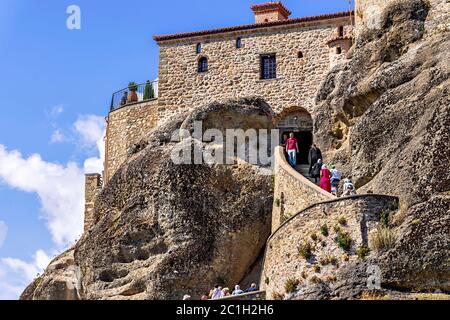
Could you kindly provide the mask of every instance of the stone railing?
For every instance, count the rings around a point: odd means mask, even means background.
[[[286,295],[286,284],[290,281],[296,281],[300,284],[304,282],[332,282],[338,266],[358,261],[357,249],[369,247],[368,234],[378,226],[382,215],[389,215],[398,209],[398,198],[384,195],[360,195],[317,203],[309,207],[292,217],[276,230],[267,241],[263,270],[260,282],[261,290],[266,290],[268,299],[280,298]],[[337,239],[338,235],[343,235],[350,240],[350,247],[345,249],[338,245]]]
[[[290,166],[285,157],[283,147],[277,147],[275,151],[274,188],[274,204],[272,218],[272,231],[275,231],[281,224],[300,211],[315,203],[335,199],[333,195],[323,190],[303,176]]]
[[[230,296],[219,299],[216,300],[220,301],[254,301],[265,300],[266,298],[266,292],[264,291],[259,291],[255,292],[247,293],[240,295]]]

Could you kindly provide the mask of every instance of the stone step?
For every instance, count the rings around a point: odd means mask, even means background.
[[[296,171],[298,172],[306,178],[313,183],[315,183],[315,182],[314,178],[311,178],[309,174],[309,165],[299,165],[296,167]]]

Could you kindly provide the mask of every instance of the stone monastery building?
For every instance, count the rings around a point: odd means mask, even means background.
[[[173,116],[213,102],[252,96],[261,96],[276,112],[278,121],[275,125],[280,129],[280,133],[294,132],[301,143],[300,150],[308,150],[313,140],[313,120],[311,116],[316,93],[325,77],[332,67],[344,60],[354,41],[363,30],[378,28],[383,8],[395,0],[355,0],[355,12],[351,11],[308,17],[290,19],[291,13],[281,2],[270,2],[251,6],[255,21],[251,24],[218,29],[158,36],[153,37],[160,47],[160,54],[158,82],[153,83],[154,95],[146,99],[141,85],[135,101],[120,104],[121,96],[130,90],[125,89],[114,94],[107,120],[106,146],[103,177],[98,174],[86,175],[86,201],[85,224],[89,225],[94,201],[103,184],[108,182],[127,157],[128,151],[150,130]],[[429,14],[428,29],[439,28],[439,21],[446,21],[448,0],[429,0],[432,5]],[[305,162],[306,154],[299,154],[300,162]]]
[[[104,178],[107,182],[126,158],[127,151],[146,131],[176,114],[216,101],[252,96],[261,96],[280,116],[280,128],[292,131],[306,132],[301,140],[311,144],[312,120],[308,113],[313,108],[315,95],[317,90],[330,68],[344,58],[352,43],[352,26],[354,21],[352,12],[345,12],[309,17],[289,19],[291,13],[280,1],[251,6],[256,21],[252,24],[219,29],[155,36],[154,39],[160,47],[159,73],[157,87],[157,99],[119,106],[113,106],[108,118],[107,148]]]
[[[352,43],[354,18],[353,12],[349,11],[323,15],[290,19],[291,13],[281,2],[270,2],[251,6],[255,21],[251,24],[203,31],[153,36],[160,49],[158,82],[153,83],[155,98],[144,100],[142,92],[138,93],[138,100],[124,104],[119,103],[121,96],[126,89],[114,94],[107,122],[104,179],[106,183],[126,159],[128,151],[143,135],[159,124],[179,113],[217,101],[253,96],[260,96],[271,106],[278,116],[280,133],[295,132],[303,150],[308,150],[312,143],[313,121],[310,114],[313,107],[316,93],[325,76],[333,66],[343,60]],[[86,218],[88,221],[95,196],[102,184],[102,177],[97,174],[86,176]],[[300,161],[305,162],[307,158],[306,154],[301,154]]]

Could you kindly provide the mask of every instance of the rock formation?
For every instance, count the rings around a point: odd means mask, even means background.
[[[429,5],[421,0],[394,1],[383,12],[380,29],[368,30],[359,37],[347,63],[341,64],[332,70],[319,92],[315,111],[317,140],[334,163],[343,168],[346,174],[352,177],[361,193],[371,192],[395,195],[401,198],[401,209],[391,222],[391,227],[398,238],[393,248],[375,257],[373,262],[381,266],[384,287],[401,290],[450,290],[450,102],[449,95],[450,53],[450,33],[448,29],[431,32],[425,28]]]
[[[450,292],[450,104],[449,95],[450,53],[450,29],[438,27],[440,21],[428,22],[430,2],[419,0],[397,0],[389,2],[380,16],[379,27],[360,31],[346,62],[336,65],[328,75],[318,93],[314,113],[316,142],[325,154],[326,162],[335,164],[344,171],[344,176],[351,177],[359,189],[359,194],[372,193],[397,196],[400,202],[388,210],[365,211],[354,207],[358,200],[354,198],[351,204],[346,204],[346,199],[339,200],[336,205],[342,206],[340,216],[351,222],[350,214],[354,214],[361,219],[374,214],[373,224],[339,225],[335,210],[323,203],[302,211],[280,228],[269,240],[264,271],[266,288],[269,298],[295,300],[352,299],[433,299],[437,296],[420,296],[416,293]],[[335,226],[333,230],[319,235],[321,226]],[[330,258],[319,258],[331,250],[334,263],[330,264]],[[345,250],[340,242],[346,239],[351,241]],[[291,240],[297,245],[298,249],[287,246]],[[283,265],[278,265],[271,260],[281,261]],[[320,209],[310,216],[312,209]],[[355,236],[355,232],[360,232],[362,237]],[[294,235],[292,229],[301,230]],[[448,19],[440,22],[448,25]],[[337,243],[342,247],[336,251]]]
[[[80,239],[75,249],[75,261],[80,270],[81,288],[78,292],[82,299],[181,299],[186,292],[198,298],[216,284],[232,286],[241,281],[259,256],[270,233],[270,216],[272,204],[271,171],[242,161],[233,166],[225,165],[212,165],[174,164],[171,159],[171,153],[178,144],[171,141],[172,133],[177,129],[184,128],[189,131],[194,121],[203,120],[203,130],[210,128],[270,128],[272,124],[272,114],[270,109],[263,101],[256,99],[247,99],[223,104],[213,104],[176,119],[151,133],[131,150],[129,159],[120,169],[106,186],[97,199],[94,210],[95,226]],[[48,296],[35,292],[33,286],[27,290],[26,298],[44,299]]]
[[[43,275],[37,277],[21,295],[21,300],[79,300],[78,290],[79,282],[79,268],[75,265],[74,256],[74,250],[71,249],[53,260],[49,265]]]
[[[319,90],[314,111],[316,142],[324,152],[328,161],[343,169],[345,176],[352,177],[361,193],[380,193],[398,197],[401,204],[385,216],[378,212],[377,221],[385,227],[363,239],[370,244],[385,231],[385,243],[358,260],[354,249],[348,263],[336,267],[334,279],[296,285],[286,299],[360,299],[367,288],[367,269],[371,266],[379,267],[383,294],[398,296],[411,292],[450,291],[450,139],[449,60],[450,34],[448,28],[426,29],[430,3],[420,0],[399,0],[390,2],[380,17],[379,28],[360,31],[346,61],[333,68]],[[273,113],[261,99],[235,100],[225,104],[215,103],[180,116],[153,131],[130,149],[127,160],[103,189],[94,206],[94,225],[77,244],[74,250],[56,259],[43,276],[35,280],[22,295],[24,299],[179,299],[187,293],[197,297],[205,293],[216,283],[231,286],[241,281],[258,258],[270,233],[270,223],[273,199],[272,178],[265,168],[239,161],[234,166],[199,164],[175,165],[170,158],[180,145],[172,141],[172,133],[179,128],[192,133],[195,121],[203,120],[203,129],[248,128],[272,128]],[[196,145],[188,140],[184,146]]]

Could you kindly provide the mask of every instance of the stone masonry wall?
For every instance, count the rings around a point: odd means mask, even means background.
[[[360,258],[356,254],[356,250],[363,245],[368,246],[368,234],[378,226],[381,213],[395,211],[397,207],[397,199],[393,197],[377,195],[363,195],[350,198],[343,198],[314,205],[299,214],[280,227],[269,239],[267,244],[263,271],[261,279],[261,290],[266,290],[267,300],[283,297],[288,294],[285,289],[285,285],[288,279],[296,280],[300,283],[323,281],[332,285],[335,273],[338,268],[356,261]],[[352,241],[350,250],[345,251],[336,244],[336,238],[339,231],[343,233],[348,233]],[[299,249],[308,243],[312,248],[312,255],[308,260],[299,254]],[[327,226],[329,234],[326,236],[321,233],[321,226]]]
[[[110,113],[108,117],[108,124],[106,138],[105,183],[112,177],[119,167],[123,164],[127,157],[129,149],[144,135],[150,132],[157,124],[157,100],[153,100],[126,106]]]
[[[105,183],[110,179],[127,157],[129,148],[154,127],[177,114],[217,101],[250,96],[262,96],[278,113],[289,107],[300,106],[312,111],[316,91],[331,65],[345,56],[345,51],[338,57],[330,58],[330,53],[334,54],[336,50],[330,51],[327,41],[337,36],[339,26],[344,26],[345,35],[350,35],[349,17],[300,24],[296,26],[283,26],[225,34],[208,37],[166,41],[160,44],[160,56],[158,100],[130,105],[110,113],[108,117],[108,126],[106,142]],[[277,53],[277,80],[260,80],[260,54]],[[199,57],[208,57],[209,71],[203,75],[197,72]],[[196,43],[202,43],[202,54],[196,54]],[[238,37],[242,38],[242,48],[236,49],[236,41]],[[301,50],[303,58],[297,57]]]
[[[273,11],[269,12],[257,13],[255,16],[255,22],[258,23],[272,22],[277,21],[286,20],[286,18],[278,11]]]
[[[329,48],[326,42],[338,35],[338,26],[344,26],[345,35],[351,35],[350,17],[346,17],[299,24],[297,27],[292,25],[206,36],[194,38],[160,41],[159,100],[159,119],[163,121],[172,115],[216,101],[222,101],[232,98],[239,98],[249,96],[259,96],[265,99],[274,110],[279,113],[284,109],[295,106],[301,106],[309,111],[313,108],[316,91],[330,68]],[[260,54],[276,54],[277,64],[277,80],[260,80]],[[209,72],[198,74],[198,60],[202,57],[208,57]],[[202,54],[196,54],[196,43],[202,43]],[[242,40],[242,48],[236,49],[236,40],[239,36]],[[300,50],[303,54],[303,58],[299,58]]]
[[[102,188],[102,179],[100,174],[87,174],[85,177],[85,203],[84,226],[84,232],[88,231],[92,226],[94,222],[93,212],[95,200],[97,196],[100,192]]]
[[[352,40],[346,39],[342,39],[340,40],[336,40],[329,44],[329,45],[330,68],[346,60],[346,56],[352,45]],[[336,53],[339,47],[341,51],[341,54]]]
[[[290,218],[314,203],[335,199],[335,197],[314,184],[300,174],[291,167],[286,160],[283,148],[279,146],[275,151],[275,167],[274,172],[275,176],[274,197],[274,204],[272,216],[272,232],[278,229],[278,227]]]

